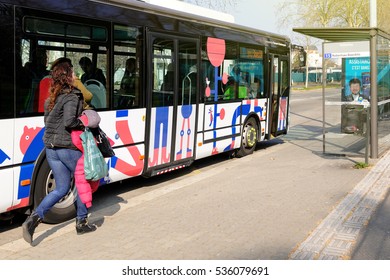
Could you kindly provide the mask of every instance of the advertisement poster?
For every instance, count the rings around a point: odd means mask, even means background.
[[[344,80],[343,84],[344,88],[342,95],[342,101],[356,101],[361,102],[364,100],[370,101],[370,57],[356,57],[354,58],[342,58],[343,66]]]

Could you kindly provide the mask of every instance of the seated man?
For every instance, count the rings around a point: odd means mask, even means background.
[[[106,87],[106,79],[104,75],[102,70],[99,68],[95,68],[90,58],[86,57],[82,57],[79,62],[80,67],[81,67],[84,72],[85,73],[81,76],[81,80],[84,84],[87,80],[96,80],[103,84],[104,87]]]
[[[231,79],[227,82],[226,87],[224,93],[224,99],[227,100],[235,99],[237,95],[236,93],[237,91],[237,82],[233,79]]]
[[[257,77],[255,75],[254,80],[254,81],[251,85],[251,98],[258,98],[263,97],[263,95],[261,89],[261,80]]]
[[[118,93],[119,94],[118,101],[118,105],[117,103],[118,108],[129,108],[133,107],[136,95],[136,59],[134,58],[128,58],[126,61],[125,70],[124,74],[121,80],[120,87]]]

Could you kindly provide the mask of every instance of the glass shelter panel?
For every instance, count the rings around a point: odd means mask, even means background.
[[[377,43],[377,76],[378,82],[377,86],[378,102],[378,153],[381,154],[389,149],[390,149],[390,42],[388,39],[378,36]]]
[[[330,66],[338,65],[341,70],[341,76],[340,80],[335,80],[330,77],[326,77],[326,81],[332,80],[331,85],[323,87],[323,117],[323,129],[324,153],[364,157],[368,153],[369,127],[370,97],[370,66],[369,41],[363,41],[359,42],[337,43],[324,43],[324,74],[331,76],[333,70]]]

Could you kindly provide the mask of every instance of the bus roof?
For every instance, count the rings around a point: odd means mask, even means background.
[[[141,1],[155,5],[175,10],[181,13],[188,13],[188,10],[193,15],[203,16],[209,18],[227,22],[234,23],[235,19],[233,15],[210,9],[189,3],[181,1],[175,0],[163,0],[165,1],[157,0],[141,0]]]
[[[206,12],[201,12],[209,9],[197,7],[196,9],[188,9],[184,12],[181,8],[174,9],[150,3],[157,3],[157,0],[79,0],[77,1],[73,0],[52,2],[51,0],[44,0],[40,1],[30,1],[28,7],[50,11],[55,7],[62,8],[71,5],[70,1],[74,1],[79,3],[84,2],[91,2],[109,5],[120,8],[126,8],[145,13],[158,16],[165,17],[184,22],[185,21],[202,25],[206,27],[215,28],[227,29],[256,40],[255,38],[263,38],[259,40],[264,40],[262,43],[270,46],[287,48],[291,48],[291,41],[288,36],[282,35],[237,24],[231,21],[228,16],[224,17],[224,13]],[[25,6],[24,1],[22,0],[0,0],[3,2],[18,5]],[[203,16],[208,13],[211,15],[217,15],[212,18]],[[69,10],[63,9],[64,11],[69,13]],[[88,16],[88,14],[83,15]]]
[[[272,42],[277,45],[289,45],[291,42],[288,36],[273,33],[234,23],[234,20],[230,21],[228,16],[226,16],[225,20],[222,20],[224,13],[217,13],[214,18],[207,17],[203,16],[208,13],[201,13],[201,11],[213,11],[208,9],[200,7],[193,9],[182,10],[178,4],[175,9],[164,6],[152,4],[153,3],[162,2],[155,0],[88,0],[90,1],[130,8],[148,13],[172,17],[181,20],[191,21],[208,25],[215,27],[219,27],[226,28],[250,34],[256,34],[271,37],[279,42]],[[166,2],[172,2],[171,0]],[[174,1],[180,3],[179,1]]]

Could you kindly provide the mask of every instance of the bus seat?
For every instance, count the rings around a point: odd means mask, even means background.
[[[85,81],[84,85],[93,95],[93,97],[91,103],[95,108],[106,108],[107,104],[106,103],[106,90],[103,84],[100,82],[96,80],[92,79]]]
[[[39,83],[39,85],[37,91],[37,98],[34,99],[34,111],[37,112],[44,112],[44,106],[45,100],[49,97],[50,93],[51,80],[51,76],[45,76]]]

